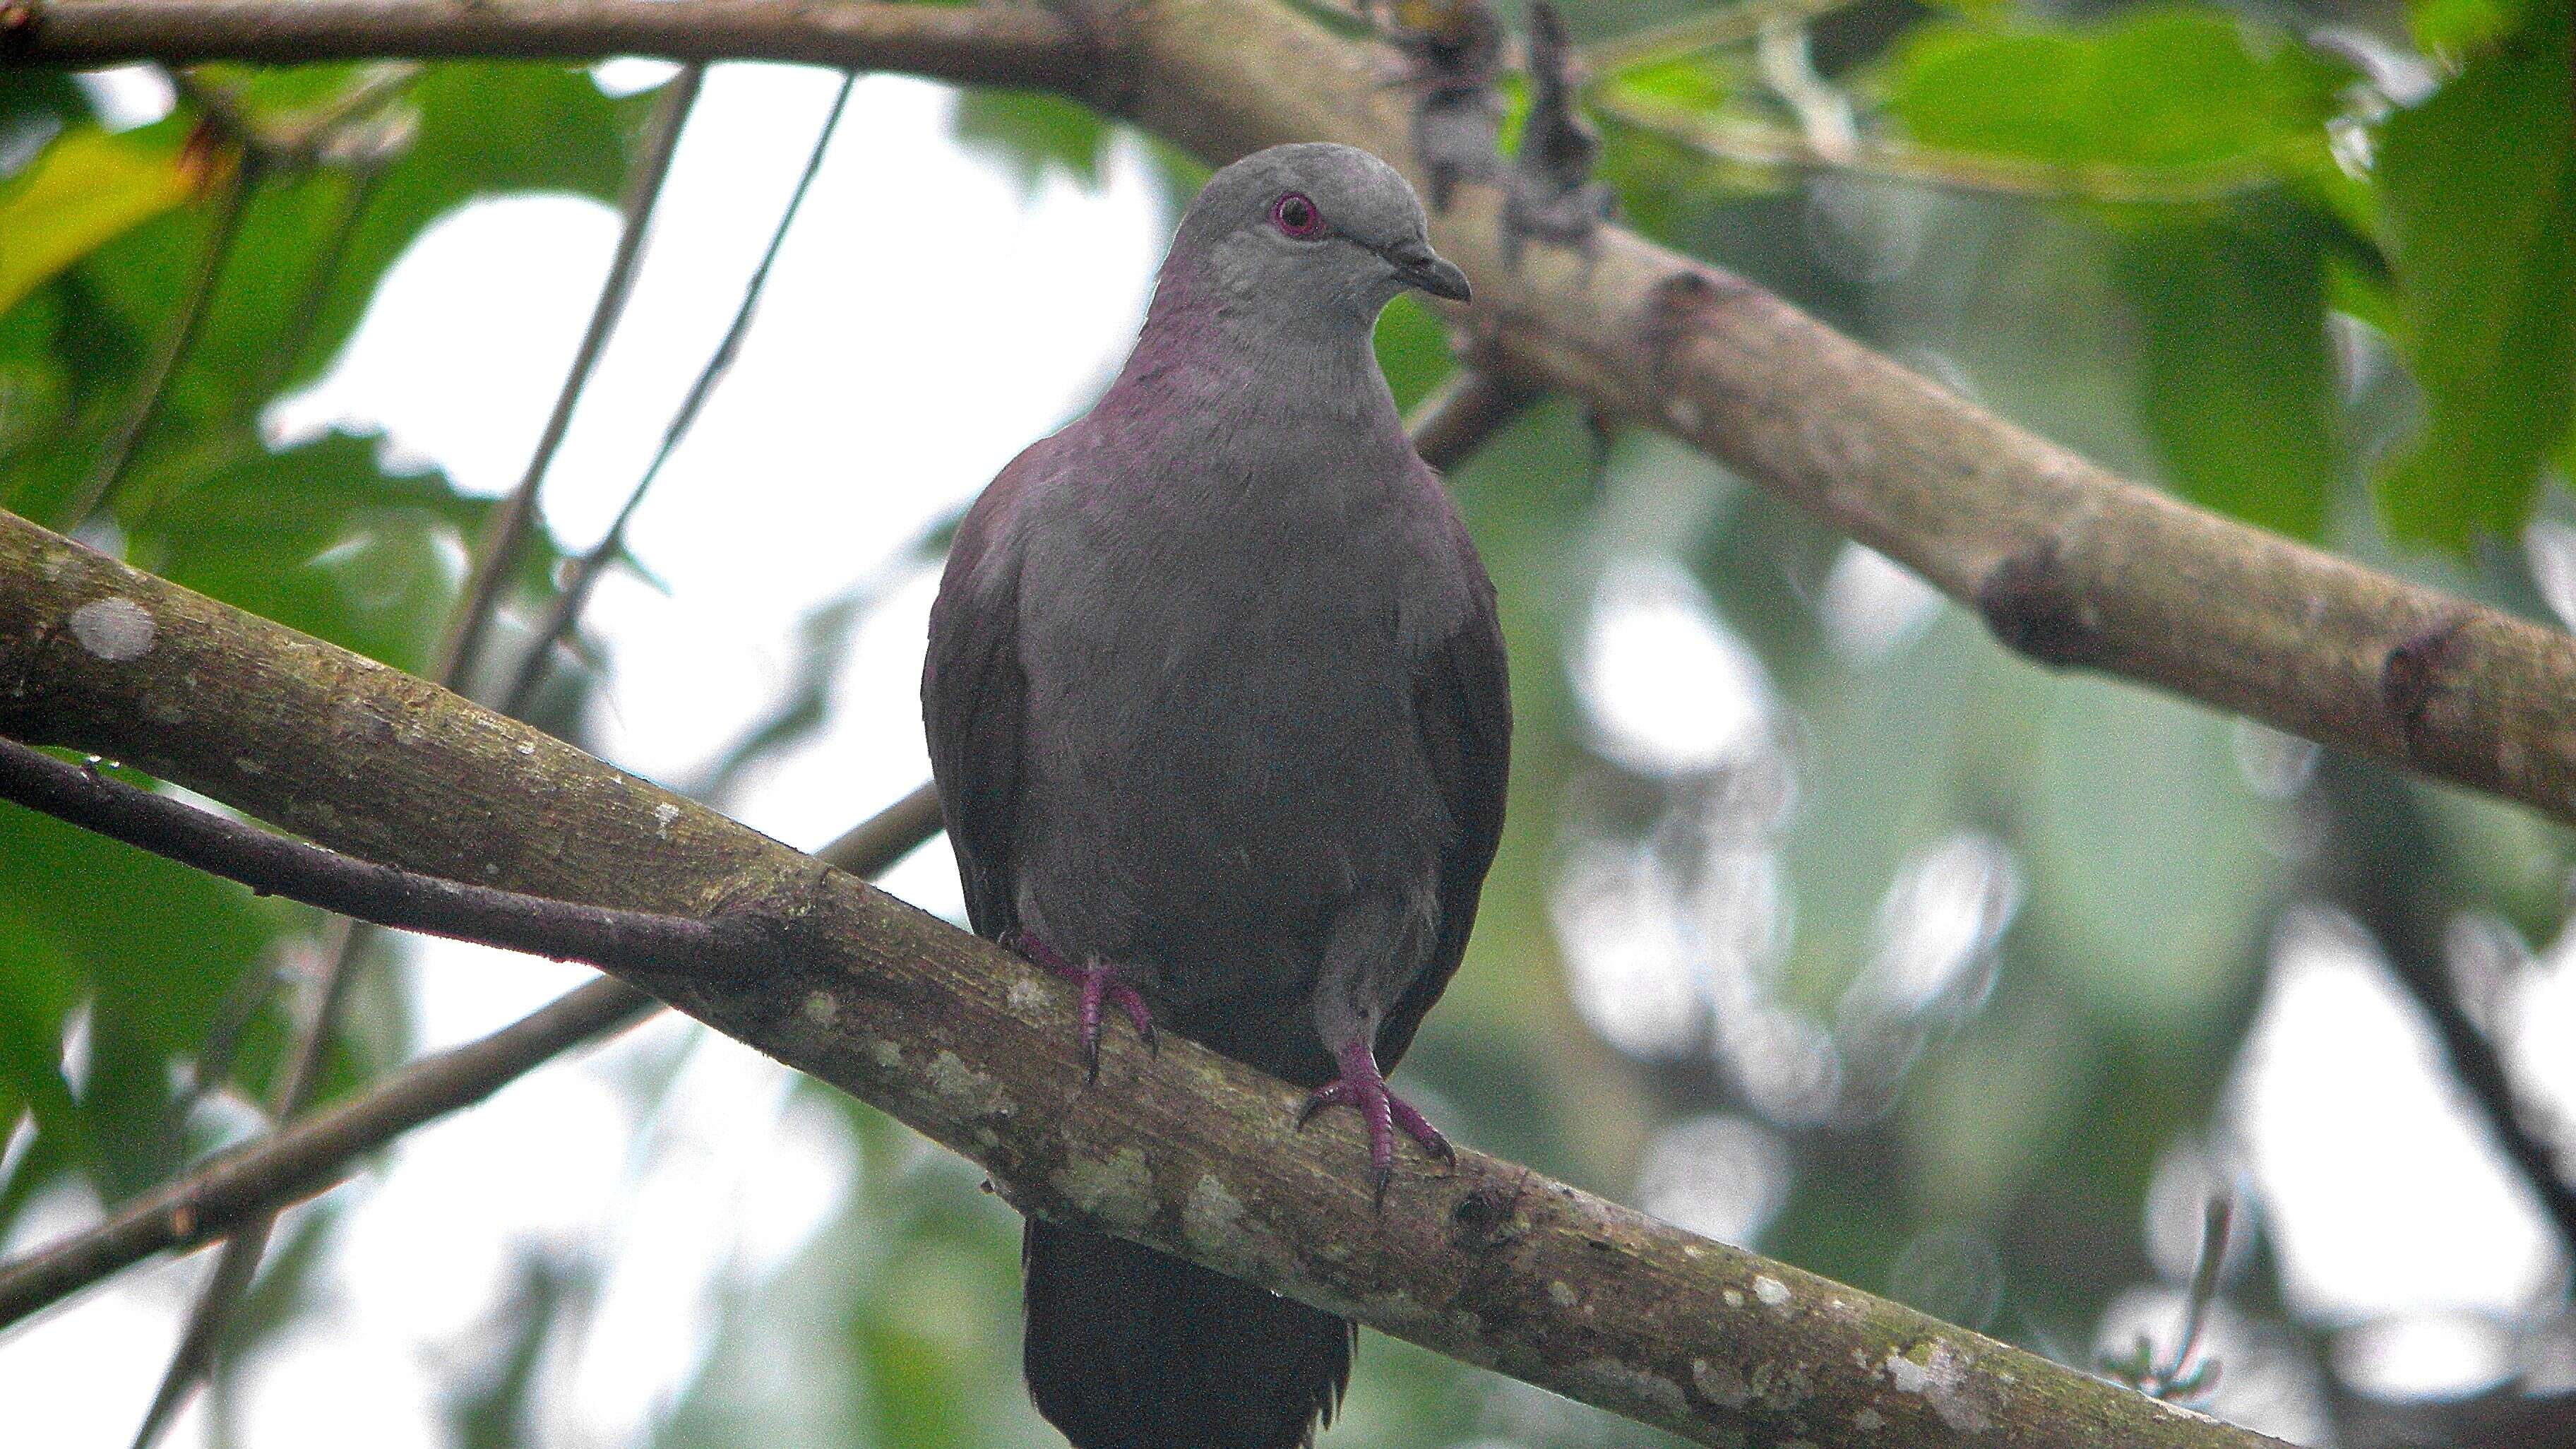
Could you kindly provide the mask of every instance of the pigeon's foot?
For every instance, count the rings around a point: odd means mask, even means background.
[[[1334,1106],[1349,1106],[1360,1112],[1369,1136],[1373,1188],[1381,1205],[1392,1173],[1395,1129],[1400,1128],[1434,1158],[1455,1167],[1456,1155],[1448,1141],[1417,1109],[1391,1093],[1367,1041],[1361,1040],[1344,1047],[1339,1055],[1341,1073],[1336,1081],[1312,1093],[1298,1120],[1301,1128],[1321,1111]]]
[[[1115,1005],[1124,1013],[1150,1050],[1159,1052],[1158,1038],[1148,1007],[1134,987],[1125,980],[1118,965],[1090,958],[1080,965],[1071,964],[1046,943],[1027,931],[1014,931],[1004,938],[1003,944],[1050,973],[1076,983],[1080,989],[1079,1031],[1090,1080],[1096,1082],[1099,1074],[1099,1041],[1105,1005]]]

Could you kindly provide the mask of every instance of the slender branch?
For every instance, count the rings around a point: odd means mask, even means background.
[[[255,149],[237,145],[224,148],[230,152],[229,176],[219,184],[197,265],[181,293],[177,312],[159,351],[153,357],[132,402],[104,446],[88,481],[64,508],[63,515],[76,530],[109,502],[122,482],[159,412],[172,382],[200,332],[214,289],[230,256],[250,197],[263,175],[264,163]]]
[[[556,645],[569,635],[600,576],[622,549],[629,523],[671,456],[692,428],[708,397],[735,361],[787,235],[821,167],[857,78],[851,71],[845,73],[802,170],[725,333],[700,370],[668,425],[650,462],[603,536],[577,561],[514,670],[502,696],[504,713],[519,715],[541,681]]]
[[[173,1421],[214,1362],[215,1351],[233,1313],[255,1277],[270,1240],[273,1217],[248,1221],[225,1243],[214,1269],[200,1286],[132,1443],[134,1449],[149,1449]],[[356,977],[357,924],[342,916],[329,922],[320,952],[326,965],[273,1088],[269,1120],[288,1122],[303,1111],[320,1076],[337,1020]]]
[[[1740,0],[1733,4],[1701,10],[1669,22],[1592,43],[1580,49],[1581,63],[1597,77],[1606,78],[1617,71],[1667,62],[1753,40],[1767,27],[1778,24],[1797,25],[1846,7],[1854,0]]]
[[[967,83],[1082,90],[1092,78],[1098,59],[1079,27],[1041,7],[999,4],[932,6],[853,0],[813,6],[798,0],[697,0],[677,9],[658,0],[64,0],[33,7],[33,21],[0,34],[0,60],[89,67],[145,58],[177,63],[221,59],[282,62],[379,57],[588,60],[629,53],[686,61],[759,59],[922,74]]]
[[[775,948],[769,930],[741,916],[705,920],[627,909],[591,906],[442,878],[356,858],[266,832],[131,785],[9,739],[0,738],[0,798],[253,888],[374,924],[643,973],[703,973],[753,967]]]
[[[589,945],[674,1006],[874,1105],[978,1162],[1022,1212],[1124,1235],[1456,1356],[1716,1446],[1803,1439],[1824,1449],[1870,1445],[2244,1449],[2269,1442],[1785,1265],[1685,1233],[1486,1155],[1462,1150],[1454,1172],[1410,1158],[1380,1208],[1351,1122],[1295,1129],[1298,1090],[1177,1038],[1152,1055],[1120,1038],[1094,1087],[1070,1030],[1071,988],[1013,956],[749,830],[448,692],[141,573],[0,513],[0,733],[117,758],[383,867],[292,842],[220,832],[161,812],[58,761],[12,769],[53,800],[103,824],[133,816],[154,841],[220,868],[313,891],[318,903],[543,950]],[[389,868],[508,883],[522,894],[417,883]],[[750,955],[758,970],[710,969]]]
[[[2332,883],[2334,899],[2373,934],[2397,984],[2412,998],[2432,1026],[2446,1069],[2555,1230],[2562,1252],[2576,1254],[2576,1186],[2560,1149],[2525,1121],[2523,1098],[2503,1053],[2459,1000],[2447,969],[2444,933],[2450,908],[2437,896],[2436,843],[2417,803],[2384,771],[2329,754],[2320,767],[2318,784],[2340,815]]]
[[[451,686],[471,672],[526,533],[534,522],[536,495],[567,432],[572,416],[630,296],[655,208],[666,181],[679,136],[702,88],[704,68],[691,64],[664,85],[648,125],[643,150],[630,172],[621,208],[621,231],[611,263],[572,363],[522,477],[488,523],[465,589],[464,600],[435,656],[433,676]]]
[[[1585,256],[1540,247],[1515,269],[1502,256],[1499,191],[1470,181],[1434,224],[1435,243],[1473,276],[1477,301],[1466,318],[1515,378],[1660,429],[1703,449],[1974,607],[2006,645],[2050,665],[2096,669],[2157,686],[2325,744],[2522,801],[2559,820],[2576,821],[2576,645],[2565,634],[2373,571],[2122,480],[1869,352],[1755,286],[1614,227],[1599,228]],[[1047,13],[784,0],[471,0],[62,0],[2,43],[16,60],[94,63],[140,55],[282,59],[385,53],[593,58],[620,53],[789,59],[1057,89],[1110,107],[1212,162],[1285,140],[1333,138],[1401,160],[1409,155],[1409,98],[1385,84],[1391,57],[1266,0],[1141,0],[1083,11],[1085,29]]]
[[[1710,115],[1604,90],[1592,98],[1601,113],[1712,159],[1737,166],[1859,175],[1965,192],[2052,201],[2177,205],[2217,203],[2277,187],[2276,177],[2259,163],[2224,161],[2195,166],[2157,168],[2121,165],[2073,166],[2008,156],[1933,149],[1871,137],[1853,137],[1846,142],[1822,143],[1803,130],[1736,117]]]
[[[194,1248],[338,1184],[356,1160],[411,1129],[480,1101],[523,1073],[575,1046],[602,1038],[647,1016],[659,1003],[620,980],[603,979],[584,986],[489,1037],[413,1062],[366,1094],[304,1117],[125,1206],[98,1225],[0,1266],[0,1329],[13,1324],[163,1250]]]
[[[535,517],[535,495],[565,434],[570,418],[630,294],[647,231],[683,127],[701,88],[703,68],[690,65],[666,85],[646,126],[643,151],[628,179],[619,242],[573,364],[525,474],[491,521],[439,646],[434,673],[440,683],[455,687],[472,665]],[[244,1222],[224,1247],[215,1268],[200,1289],[135,1438],[132,1449],[151,1449],[212,1366],[219,1341],[264,1257],[273,1219]],[[308,1104],[352,986],[367,934],[344,920],[334,925],[314,1006],[300,1024],[272,1104],[273,1121],[291,1121]],[[285,136],[260,142],[260,153],[311,158],[350,122],[409,84],[416,67],[384,66]],[[335,243],[306,299],[316,306],[338,259]],[[365,194],[362,189],[336,230],[342,244],[354,229]],[[279,348],[289,363],[302,342]]]
[[[0,1331],[160,1251],[192,1248],[267,1221],[274,1213],[343,1181],[359,1158],[438,1118],[487,1099],[502,1087],[564,1053],[625,1029],[661,1008],[659,1002],[618,980],[590,982],[486,1038],[408,1064],[345,1103],[291,1124],[225,1155],[123,1209],[100,1223],[0,1266]],[[819,859],[864,878],[878,876],[939,831],[938,799],[925,784],[816,853]]]
[[[245,421],[255,418],[260,407],[285,384],[315,336],[326,302],[380,182],[387,156],[363,160],[351,176],[348,195],[343,201],[321,249],[315,255],[310,276],[275,343],[262,362],[256,380],[242,395]]]

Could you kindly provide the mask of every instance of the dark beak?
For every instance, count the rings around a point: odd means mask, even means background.
[[[1386,250],[1383,255],[1406,285],[1443,299],[1463,303],[1471,299],[1469,280],[1460,268],[1435,253],[1425,242],[1416,240],[1401,243]]]

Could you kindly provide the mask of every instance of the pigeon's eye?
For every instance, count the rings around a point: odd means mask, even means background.
[[[1271,221],[1286,235],[1297,238],[1310,238],[1320,233],[1324,226],[1320,213],[1306,195],[1290,192],[1279,197],[1271,209]]]

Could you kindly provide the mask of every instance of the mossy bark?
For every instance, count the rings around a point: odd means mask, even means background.
[[[410,868],[593,904],[696,915],[753,908],[788,924],[775,970],[632,978],[683,1011],[876,1106],[979,1162],[1016,1207],[1150,1243],[1458,1357],[1710,1444],[2246,1446],[2268,1442],[1785,1265],[1713,1243],[1470,1149],[1451,1172],[1409,1156],[1382,1209],[1373,1201],[1359,1134],[1338,1117],[1298,1131],[1299,1092],[1181,1040],[1153,1055],[1113,1033],[1100,1082],[1087,1087],[1067,989],[1008,954],[762,835],[442,689],[141,573],[15,517],[0,513],[0,733],[121,759],[337,849]]]

